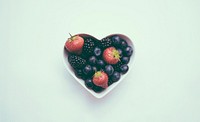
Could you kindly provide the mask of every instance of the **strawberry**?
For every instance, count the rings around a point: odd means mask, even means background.
[[[106,62],[109,64],[115,64],[120,60],[120,56],[118,51],[113,47],[109,47],[105,49],[103,53],[103,58],[105,61]]]
[[[103,88],[107,88],[108,86],[108,75],[102,71],[99,71],[95,73],[93,77],[93,83],[97,86],[99,86]]]
[[[65,44],[65,47],[69,52],[77,54],[81,54],[82,53],[82,49],[84,44],[84,40],[81,36],[77,35],[72,36],[70,33],[71,38],[70,36],[70,39],[69,37]]]

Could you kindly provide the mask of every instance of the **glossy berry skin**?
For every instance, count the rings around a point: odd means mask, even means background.
[[[107,88],[108,86],[108,76],[105,72],[101,71],[99,71],[95,73],[92,80],[95,85],[98,86],[102,87],[103,88]]]
[[[72,53],[79,54],[83,51],[82,50],[84,43],[84,39],[78,35],[74,35],[76,36],[70,36],[72,37],[68,39],[65,44],[65,48],[70,52]]]
[[[106,64],[105,69],[104,71],[109,75],[107,76],[111,76],[114,72],[114,67],[113,69],[112,65],[107,65]]]
[[[103,68],[105,65],[104,61],[103,60],[99,60],[97,61],[97,65],[99,68]]]
[[[113,36],[112,39],[112,44],[116,47],[120,47],[121,45],[121,40],[119,36]]]
[[[92,79],[86,79],[85,82],[86,87],[90,89],[92,89],[94,85],[92,81]]]
[[[103,58],[106,63],[111,64],[115,64],[119,61],[120,57],[119,52],[117,51],[115,47],[108,47],[110,48],[106,48],[103,53]]]
[[[120,73],[115,71],[111,77],[111,79],[113,82],[117,82],[120,78],[121,77]]]
[[[128,64],[130,60],[130,58],[128,57],[122,57],[121,60],[124,64]]]
[[[121,48],[124,49],[128,46],[127,42],[123,40],[121,43]]]
[[[91,56],[89,59],[89,63],[92,65],[96,65],[97,60],[95,56]]]
[[[83,73],[88,76],[90,76],[94,74],[94,72],[91,66],[90,65],[86,65],[83,70]]]
[[[94,51],[94,55],[97,57],[101,56],[102,52],[102,51],[99,47],[95,47]]]
[[[129,58],[131,56],[133,52],[133,48],[129,46],[127,46],[124,50],[124,55],[128,56]]]
[[[130,69],[129,68],[127,64],[125,64],[121,66],[120,69],[121,73],[123,74],[128,73],[126,72]]]

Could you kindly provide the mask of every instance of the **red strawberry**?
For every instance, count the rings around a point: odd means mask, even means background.
[[[99,71],[95,73],[93,77],[93,82],[94,84],[103,88],[107,88],[108,86],[108,75],[102,71]]]
[[[81,54],[84,43],[84,39],[80,36],[79,35],[71,36],[71,35],[70,33],[71,38],[68,38],[68,39],[65,44],[65,47],[69,52],[77,54]]]
[[[113,47],[109,47],[105,49],[103,53],[103,58],[105,61],[106,62],[109,64],[115,64],[120,60],[120,56],[118,51]]]

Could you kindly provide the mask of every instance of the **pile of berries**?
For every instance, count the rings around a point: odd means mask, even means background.
[[[121,36],[115,35],[114,35],[98,40],[95,38],[90,36],[70,35],[71,37],[67,40],[65,44],[65,48],[68,54],[68,61],[73,68],[76,76],[84,80],[86,87],[98,93],[102,91],[120,79],[121,75],[125,74],[129,70],[129,66],[127,64],[129,63],[130,57],[133,53],[133,48],[123,39],[119,37]]]

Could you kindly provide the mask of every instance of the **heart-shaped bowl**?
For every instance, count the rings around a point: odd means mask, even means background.
[[[129,74],[131,69],[132,69],[134,56],[135,56],[135,50],[134,45],[130,38],[129,38],[126,36],[122,34],[112,34],[106,37],[116,36],[114,35],[117,35],[118,36],[127,42],[129,46],[131,46],[133,49],[133,53],[128,64],[129,68],[129,71],[125,74],[121,75],[121,77],[118,81],[114,83],[104,90],[102,92],[98,93],[94,92],[93,90],[89,89],[86,87],[83,79],[80,79],[75,76],[74,70],[70,65],[68,61],[68,53],[65,48],[64,46],[63,52],[64,64],[66,67],[66,68],[70,74],[74,77],[76,81],[82,85],[85,89],[95,97],[97,98],[101,98],[108,94],[111,91],[120,83],[121,83],[126,76],[127,75]],[[83,37],[91,37],[96,39],[96,38],[88,34],[80,33],[82,34],[75,34],[80,36]]]

